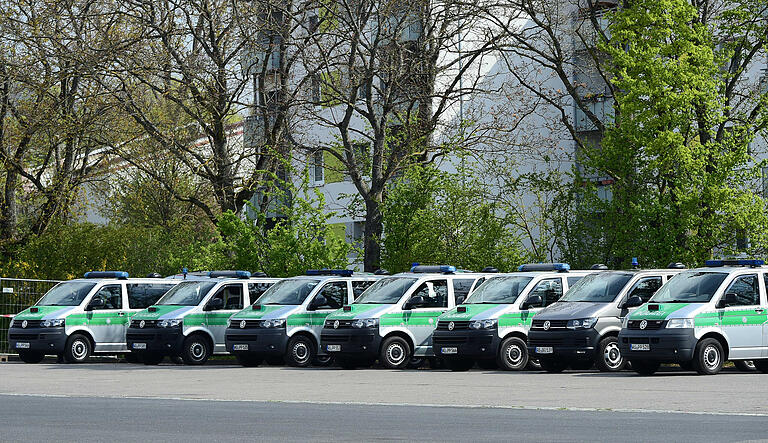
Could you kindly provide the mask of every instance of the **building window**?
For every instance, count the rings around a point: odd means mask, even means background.
[[[319,150],[311,153],[310,172],[310,178],[315,185],[324,183],[324,151]]]

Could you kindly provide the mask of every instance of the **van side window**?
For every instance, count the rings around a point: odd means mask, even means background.
[[[419,287],[413,294],[413,296],[423,296],[427,303],[421,306],[421,308],[448,307],[448,293],[447,280],[434,280],[432,281],[422,283]]]
[[[92,298],[101,298],[105,303],[104,307],[99,309],[122,309],[122,292],[121,285],[106,285],[101,288]]]
[[[356,298],[360,296],[364,291],[374,283],[374,281],[353,281],[352,284],[354,296]],[[347,303],[349,303],[353,300],[348,300]]]
[[[568,285],[569,288],[573,286],[580,280],[584,277],[582,276],[574,276],[572,277],[567,277],[567,281]]]
[[[226,285],[218,291],[212,298],[211,300],[218,298],[223,300],[223,309],[228,310],[239,309],[243,309],[243,301],[242,284]]]
[[[733,281],[725,292],[726,293],[736,293],[737,303],[729,305],[732,306],[751,306],[760,304],[758,279],[756,274],[739,276]]]
[[[252,305],[273,283],[267,283],[258,282],[254,283],[248,283],[249,300]]]
[[[647,302],[656,292],[662,285],[662,278],[660,277],[641,278],[632,288],[629,292],[628,297],[639,296],[643,302]]]
[[[461,297],[465,300],[469,294],[475,279],[453,279],[454,294],[457,300]],[[479,284],[482,282],[478,282],[478,286]]]
[[[317,306],[317,309],[339,309],[343,306],[348,295],[347,284],[344,280],[340,282],[332,282],[325,285],[323,287],[318,294],[318,296],[322,295],[326,301],[325,305]]]
[[[543,301],[543,306],[547,306],[552,304],[559,300],[559,298],[563,295],[562,286],[562,282],[560,278],[548,279],[541,280],[531,292],[530,295],[540,295]]]
[[[156,303],[173,285],[154,283],[132,283],[127,285],[128,301],[130,309],[144,309]]]

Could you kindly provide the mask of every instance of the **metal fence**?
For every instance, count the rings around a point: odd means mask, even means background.
[[[7,338],[11,317],[37,302],[46,292],[58,282],[54,280],[41,280],[0,278],[0,353],[9,353],[9,348]]]

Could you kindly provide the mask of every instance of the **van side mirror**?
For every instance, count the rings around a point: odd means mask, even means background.
[[[521,304],[520,309],[525,310],[529,309],[531,307],[535,307],[542,306],[543,304],[543,300],[541,296],[539,295],[532,295],[528,297],[526,301],[525,301]]]
[[[467,296],[460,296],[456,297],[456,305],[460,305],[461,304],[465,301],[466,297]]]
[[[323,306],[327,304],[327,300],[323,295],[319,294],[309,303],[309,304],[307,309],[311,311],[317,309],[321,306]]]
[[[105,301],[100,297],[94,297],[88,304],[85,308],[86,311],[91,311],[95,309],[103,308],[105,305]]]
[[[716,306],[718,308],[724,308],[730,306],[737,305],[738,303],[737,294],[733,293],[726,293],[718,302]]]
[[[222,299],[220,298],[216,298],[212,299],[204,306],[203,311],[212,311],[221,309],[224,307],[224,303]]]
[[[426,299],[422,296],[416,295],[414,296],[413,296],[404,304],[403,309],[408,310],[412,309],[415,307],[422,306],[426,304]]]
[[[643,300],[638,296],[631,296],[623,303],[621,307],[624,308],[631,308],[640,306],[643,304]]]

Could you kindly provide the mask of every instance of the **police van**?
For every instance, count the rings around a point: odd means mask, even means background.
[[[667,269],[644,270],[606,271],[586,276],[573,286],[560,300],[538,312],[532,321],[528,336],[528,351],[532,358],[537,358],[542,368],[549,372],[560,372],[569,367],[573,369],[589,369],[595,364],[599,370],[610,372],[622,370],[627,363],[618,346],[618,336],[624,317],[638,306],[649,299],[665,282],[685,268],[682,264],[674,263]]]
[[[125,336],[130,318],[139,311],[154,303],[177,283],[157,278],[129,278],[128,272],[116,271],[95,271],[86,273],[83,278],[61,282],[52,288],[33,306],[24,310],[13,318],[8,334],[10,348],[18,352],[21,360],[28,363],[38,363],[47,355],[56,355],[65,362],[83,362],[92,354],[125,354],[129,362],[135,358],[126,347]]]
[[[489,274],[456,272],[455,266],[413,266],[410,272],[382,278],[375,283],[355,301],[329,315],[325,322],[321,335],[321,348],[333,356],[344,369],[371,365],[377,358],[385,368],[396,369],[418,366],[423,358],[432,356],[432,335],[439,316],[462,301]]]
[[[257,300],[255,304],[244,309],[230,318],[226,334],[226,349],[237,357],[238,361],[245,366],[257,366],[266,358],[269,364],[287,363],[292,366],[305,367],[311,364],[322,365],[329,364],[330,358],[327,353],[319,348],[321,330],[327,315],[352,302],[379,278],[372,275],[356,275],[350,270],[324,270],[308,270],[307,275],[284,279],[274,285]]]
[[[529,357],[526,345],[527,334],[534,316],[541,308],[557,302],[566,291],[584,276],[598,271],[570,271],[570,265],[562,263],[547,264],[527,264],[519,266],[519,272],[493,276],[480,285],[462,304],[438,317],[436,329],[433,334],[433,351],[435,355],[442,357],[449,368],[455,371],[468,370],[476,363],[485,369],[523,370],[529,365]]]
[[[250,271],[212,271],[207,273],[188,275],[175,286],[156,303],[135,315],[127,331],[126,338],[129,349],[139,354],[145,364],[159,364],[165,356],[178,357],[186,364],[195,365],[204,364],[212,354],[225,354],[225,332],[228,319],[263,294],[267,288],[279,280],[267,278],[250,278]]]
[[[749,359],[760,372],[768,373],[768,301],[765,296],[768,285],[768,269],[763,266],[763,260],[710,260],[705,263],[706,267],[685,271],[667,283],[646,303],[626,318],[619,336],[621,351],[632,364],[632,369],[640,374],[649,375],[657,371],[661,363],[676,363],[685,369],[692,369],[703,375],[718,374],[726,360],[732,360],[740,370],[752,370]]]

